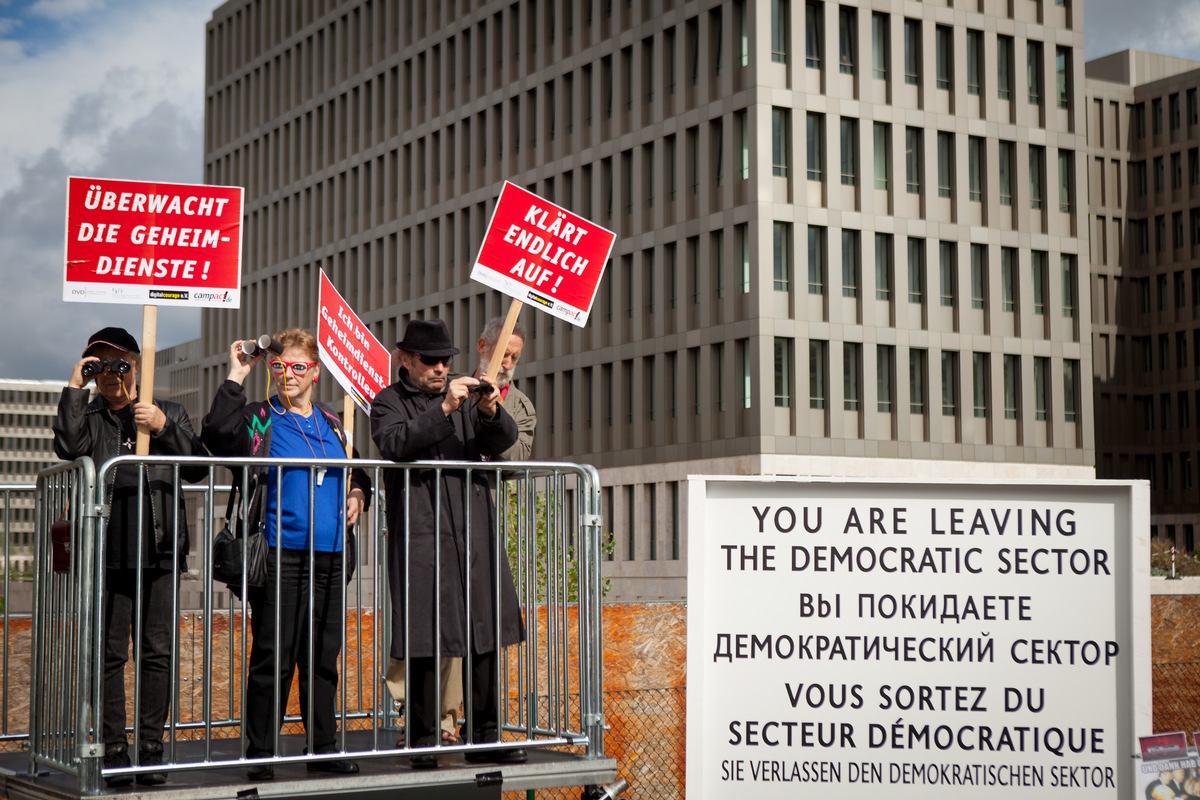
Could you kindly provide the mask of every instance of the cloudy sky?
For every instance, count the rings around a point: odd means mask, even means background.
[[[205,24],[219,3],[215,0],[0,0],[0,270],[4,301],[0,309],[0,378],[66,379],[89,334],[108,324],[123,325],[141,340],[142,306],[62,302],[66,176],[73,175],[189,183],[201,181],[204,47]],[[1072,0],[1085,3],[1086,57],[1092,58],[1130,47],[1200,59],[1200,0]],[[192,339],[199,335],[199,313],[164,307],[158,313],[158,345],[163,347]]]

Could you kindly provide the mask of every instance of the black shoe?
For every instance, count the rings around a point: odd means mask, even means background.
[[[418,754],[410,757],[410,764],[413,769],[436,769],[439,765],[438,756],[433,754]]]
[[[247,769],[247,778],[251,781],[259,782],[262,781],[270,781],[274,779],[274,773],[273,766],[266,764],[252,766]]]
[[[464,758],[467,762],[472,763],[520,764],[526,762],[528,757],[525,748],[514,747],[508,748],[481,750],[473,749],[464,752]]]
[[[316,761],[312,761],[307,764],[307,770],[310,772],[320,772],[338,774],[355,774],[359,772],[360,768],[357,762],[351,760],[339,759],[340,760]]]
[[[139,766],[161,766],[163,762],[163,745],[161,741],[148,741],[142,743],[139,750]],[[136,782],[141,785],[160,785],[166,783],[167,775],[163,772],[151,772],[136,775]]]
[[[104,769],[130,767],[131,763],[128,753],[128,745],[124,743],[114,743],[105,745]],[[110,787],[122,787],[131,785],[133,781],[133,775],[119,775],[105,778],[106,785]]]

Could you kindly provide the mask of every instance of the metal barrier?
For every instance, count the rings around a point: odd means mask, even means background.
[[[80,794],[96,793],[104,780],[168,772],[320,761],[312,752],[312,732],[306,733],[302,754],[293,739],[285,747],[277,732],[273,758],[248,761],[241,715],[251,644],[248,604],[232,598],[227,611],[216,601],[230,590],[212,578],[211,542],[223,523],[226,491],[223,469],[244,476],[254,468],[319,471],[361,468],[371,476],[376,497],[357,525],[357,565],[343,592],[347,624],[342,626],[337,707],[339,757],[361,759],[432,752],[395,741],[395,729],[409,717],[398,714],[383,679],[388,653],[387,528],[383,475],[398,470],[406,486],[414,471],[437,476],[452,471],[465,473],[468,496],[473,475],[485,474],[494,492],[491,525],[505,544],[526,625],[526,641],[505,651],[500,661],[500,714],[504,746],[563,748],[587,759],[604,757],[601,664],[599,483],[593,467],[549,462],[422,462],[410,464],[363,460],[208,459],[129,456],[109,461],[97,471],[87,458],[42,472],[37,480],[29,747],[30,775],[47,768],[77,776]],[[170,703],[162,765],[140,764],[136,747],[130,748],[130,767],[104,767],[103,698],[106,531],[113,479],[119,466],[141,471],[136,507],[146,514],[145,477],[151,467],[169,469],[171,498],[188,491],[201,524],[190,526],[194,557],[189,570],[200,578],[201,607],[185,614],[180,601],[180,573],[176,570],[171,594]],[[135,687],[125,706],[136,745],[145,666],[138,643],[147,612],[138,603],[133,620],[135,649],[126,669]],[[55,554],[49,527],[65,513],[69,534]],[[203,466],[207,478],[185,488],[180,470]],[[293,688],[283,735],[289,737],[299,719],[292,711],[299,695]],[[435,747],[435,753],[464,753],[487,746],[460,744]],[[137,567],[135,596],[140,598],[146,569]]]

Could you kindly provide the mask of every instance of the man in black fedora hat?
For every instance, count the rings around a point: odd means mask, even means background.
[[[388,470],[384,477],[389,537],[389,587],[392,600],[391,656],[407,661],[409,723],[406,742],[415,748],[439,745],[440,704],[434,692],[440,657],[468,658],[471,678],[463,732],[476,744],[500,742],[500,701],[497,678],[500,649],[524,640],[524,625],[506,557],[498,558],[492,496],[488,472],[455,470],[404,471]],[[469,375],[451,378],[451,361],[461,351],[453,345],[443,320],[410,321],[399,343],[399,379],[376,396],[371,407],[371,435],[382,456],[395,461],[480,461],[498,457],[518,440],[517,424],[499,401],[496,388]],[[523,748],[491,749],[467,752],[468,760],[512,763],[526,760]],[[426,753],[412,757],[414,768],[437,767],[437,755]]]

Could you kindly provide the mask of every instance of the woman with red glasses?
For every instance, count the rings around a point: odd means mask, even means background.
[[[300,706],[313,754],[336,753],[337,664],[343,637],[346,576],[355,564],[346,532],[366,508],[371,494],[371,482],[363,470],[351,469],[347,486],[345,470],[297,466],[280,469],[262,468],[253,476],[246,530],[263,529],[269,548],[266,581],[249,589],[253,638],[243,717],[248,758],[268,758],[276,754],[275,739],[281,726],[295,669],[300,668]],[[230,346],[230,370],[203,422],[202,438],[215,456],[265,457],[309,460],[343,458],[346,452],[346,435],[340,419],[331,409],[313,399],[320,372],[315,335],[305,329],[291,328],[275,333],[276,350],[245,347],[240,339]],[[277,393],[262,402],[248,402],[243,384],[255,363],[266,359]],[[360,770],[354,760],[332,759],[308,762],[308,771],[347,774]],[[273,780],[273,767],[265,762],[247,770],[250,780]],[[306,663],[311,648],[315,664]],[[313,634],[309,642],[309,613]],[[265,504],[255,499],[265,493]]]

